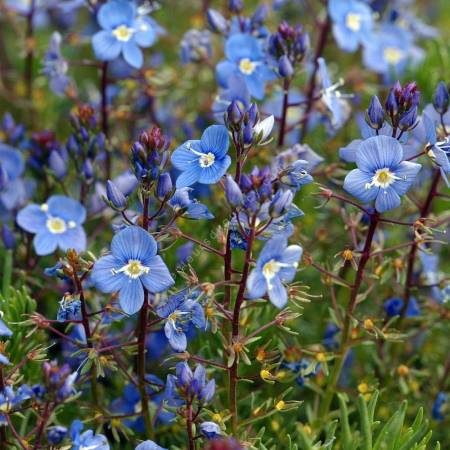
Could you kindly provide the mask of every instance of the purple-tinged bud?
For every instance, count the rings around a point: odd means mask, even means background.
[[[384,122],[385,113],[381,104],[377,96],[372,96],[369,107],[367,111],[366,120],[370,127],[378,131],[383,126]]]
[[[167,172],[165,172],[160,174],[158,181],[156,190],[156,194],[157,198],[161,201],[165,200],[172,193],[173,187],[173,186],[170,174]]]
[[[434,107],[438,113],[442,115],[446,113],[448,109],[449,103],[449,93],[446,84],[442,81],[440,81],[437,86],[434,95],[433,99],[433,103]]]
[[[391,89],[386,100],[385,106],[386,110],[390,116],[395,116],[398,112],[398,105],[394,90],[395,89]]]
[[[245,209],[249,210],[249,211],[254,213],[258,210],[259,206],[259,205],[255,191],[250,191],[245,197],[243,204]]]
[[[417,106],[414,106],[401,117],[399,121],[399,127],[402,131],[406,131],[414,127],[416,123],[417,119]]]
[[[100,132],[96,137],[96,143],[99,151],[103,151],[105,148],[105,144],[106,138],[104,134],[105,133]]]
[[[269,8],[267,4],[263,4],[258,7],[254,13],[251,18],[251,21],[254,26],[261,26],[264,22],[269,12]]]
[[[72,134],[71,134],[68,139],[66,145],[68,152],[74,155],[78,154],[80,151],[80,147],[77,141],[75,136]]]
[[[111,180],[108,180],[106,184],[106,190],[107,198],[112,205],[119,210],[123,210],[127,207],[127,202],[126,198],[123,194]]]
[[[277,218],[286,213],[288,209],[291,205],[294,197],[292,191],[288,190],[283,191],[277,191],[271,202],[269,206],[270,216],[273,218]]]
[[[245,145],[251,145],[253,141],[253,127],[251,123],[248,123],[244,125],[243,130],[243,141]]]
[[[281,77],[286,78],[291,78],[294,72],[294,69],[289,59],[286,55],[284,55],[279,58],[278,63],[278,71]]]
[[[259,189],[258,192],[261,198],[262,199],[266,199],[271,197],[272,193],[272,183],[270,179],[265,179],[267,180],[264,180]]]
[[[86,142],[89,140],[89,134],[85,127],[81,126],[79,130],[82,140]]]
[[[67,173],[67,167],[66,163],[57,150],[52,150],[49,157],[49,166],[50,168],[54,173],[58,179],[60,179],[64,178]]]
[[[229,8],[230,12],[239,14],[242,11],[243,7],[243,0],[229,0]]]
[[[253,127],[257,123],[259,119],[259,115],[258,108],[256,103],[252,103],[248,109],[247,112],[247,122],[251,124]]]
[[[225,192],[226,198],[229,204],[233,207],[237,207],[241,205],[243,201],[243,195],[241,190],[239,186],[233,178],[229,174],[225,179]]]
[[[241,177],[240,182],[240,186],[243,191],[249,191],[253,186],[251,178],[246,174],[242,174]]]
[[[243,118],[243,114],[236,100],[233,100],[230,104],[227,109],[227,122],[233,125],[239,125]]]
[[[90,159],[88,158],[86,158],[83,163],[82,167],[82,171],[84,178],[88,181],[92,180],[94,176],[94,171],[92,163]]]
[[[208,9],[207,14],[207,20],[210,27],[214,32],[221,33],[226,33],[228,28],[228,23],[221,13],[214,9]]]
[[[2,231],[1,229],[2,235],[2,240],[4,245],[6,249],[10,250],[15,248],[16,244],[16,239],[13,233],[7,224],[4,223],[2,226]]]
[[[5,113],[2,119],[2,128],[6,131],[12,130],[15,126],[15,122],[13,116],[8,112],[6,113]]]

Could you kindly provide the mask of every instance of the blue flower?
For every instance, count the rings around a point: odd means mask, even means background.
[[[402,310],[403,306],[403,299],[399,298],[391,298],[386,300],[384,304],[384,308],[386,313],[388,317],[392,317],[399,316]],[[414,297],[411,297],[408,306],[405,316],[408,317],[416,317],[420,315],[420,309],[419,305]]]
[[[111,0],[101,6],[97,14],[97,20],[102,30],[96,33],[93,37],[92,42],[93,48],[97,58],[102,61],[111,61],[117,59],[121,53],[126,62],[134,68],[138,68],[142,67],[143,61],[143,54],[140,47],[149,47],[156,41],[156,33],[154,23],[151,19],[146,17],[137,15],[136,7],[134,2],[123,0]]]
[[[185,187],[183,188],[177,189],[172,197],[169,201],[168,204],[172,209],[183,217],[191,219],[213,219],[214,217],[209,211],[206,205],[199,202],[195,199],[190,199],[189,193],[194,189]]]
[[[96,287],[102,292],[109,293],[119,291],[119,299],[121,307],[126,314],[134,314],[140,310],[144,301],[144,288],[153,293],[161,292],[173,285],[174,281],[161,257],[157,253],[157,245],[155,239],[147,232],[140,227],[132,226],[117,233],[114,237],[111,244],[111,253],[99,259],[94,266],[91,277]]]
[[[317,364],[313,363],[309,360],[302,357],[300,360],[293,362],[285,362],[281,365],[294,373],[296,377],[295,379],[298,385],[302,387],[305,383],[306,378],[309,378],[316,375],[318,371],[319,367]]]
[[[65,294],[59,303],[59,306],[57,314],[57,321],[62,322],[69,320],[81,320],[81,302],[79,298],[75,298],[72,294]]]
[[[156,311],[159,317],[166,319],[164,330],[169,343],[174,350],[180,352],[184,352],[187,347],[187,338],[185,332],[190,323],[199,328],[204,328],[206,324],[204,310],[201,304],[195,299],[200,294],[196,291],[190,293],[185,290],[173,295],[165,302],[157,306]]]
[[[228,60],[219,62],[216,68],[216,73],[219,84],[223,87],[227,88],[230,77],[237,75],[241,75],[251,95],[257,99],[262,99],[264,96],[266,82],[275,78],[275,72],[268,66],[264,60],[264,54],[260,44],[256,38],[248,34],[237,33],[230,36],[225,43],[225,55]]]
[[[409,62],[414,64],[422,59],[422,55],[418,48],[414,46],[412,35],[406,29],[393,25],[385,24],[364,43],[363,59],[364,63],[369,69],[381,74],[388,75],[393,72],[396,74],[402,73]]]
[[[7,326],[4,321],[0,318],[0,336],[12,337],[13,333]],[[1,314],[0,316],[1,318]]]
[[[368,139],[361,143],[356,153],[356,163],[358,167],[347,174],[344,183],[344,189],[365,203],[375,201],[375,207],[378,212],[384,212],[400,206],[401,201],[400,196],[405,194],[409,189],[422,165],[403,160],[403,150],[401,144],[394,138],[379,135]]]
[[[20,227],[26,231],[35,234],[33,242],[35,250],[38,255],[47,255],[53,253],[58,246],[62,251],[66,251],[71,248],[79,252],[86,250],[86,235],[82,225],[86,218],[86,211],[83,205],[77,201],[69,197],[58,195],[50,197],[46,203],[40,205],[34,204],[28,205],[20,211],[17,216],[17,222]]]
[[[212,125],[205,130],[200,140],[189,140],[175,150],[171,158],[172,162],[176,168],[182,172],[176,181],[176,187],[180,188],[189,186],[197,182],[203,184],[213,184],[219,181],[231,164],[231,157],[227,154],[229,146],[229,138],[227,129],[221,125]]]
[[[47,438],[50,444],[52,445],[56,445],[60,444],[67,435],[69,430],[65,427],[56,425],[49,428],[48,427],[47,434]]]
[[[295,276],[300,258],[302,254],[302,248],[297,245],[287,246],[287,238],[283,235],[273,237],[267,242],[261,252],[257,260],[256,267],[251,273],[247,281],[247,297],[251,299],[259,298],[268,293],[270,301],[279,308],[285,307],[288,299],[287,293],[282,281],[291,282]]]
[[[439,392],[433,404],[432,411],[432,416],[435,420],[439,421],[443,421],[445,418],[445,413],[448,408],[448,395],[444,392]]]
[[[0,411],[3,413],[0,413],[0,425],[6,425],[7,423],[4,413],[8,413],[15,410],[13,409],[19,405],[26,400],[30,399],[34,396],[34,392],[27,384],[20,386],[15,392],[11,386],[6,386],[0,393]]]
[[[42,73],[48,77],[50,90],[58,95],[63,95],[70,83],[70,79],[67,75],[68,67],[68,63],[62,56],[60,48],[62,38],[60,32],[54,32],[51,37],[48,48],[44,57]]]
[[[211,34],[209,30],[203,30],[191,29],[184,34],[180,44],[181,47],[180,54],[182,64],[187,64],[191,62],[201,62],[207,60],[211,57],[212,53]]]
[[[214,422],[210,421],[207,421],[200,424],[200,431],[209,439],[214,439],[220,436],[221,434],[221,430],[219,426],[219,425]]]
[[[71,450],[84,450],[88,449],[97,450],[109,450],[110,448],[107,439],[104,435],[100,434],[95,434],[91,429],[81,433],[84,427],[80,420],[75,420],[72,424],[70,429],[70,433],[72,441],[72,445]]]
[[[344,50],[349,52],[353,52],[357,50],[359,45],[368,39],[372,30],[373,23],[372,16],[372,10],[368,5],[362,2],[354,0],[330,0],[328,7],[330,16],[333,22],[333,33],[339,47]]]
[[[169,450],[166,448],[164,448],[158,445],[153,441],[149,440],[145,441],[136,446],[135,450]]]

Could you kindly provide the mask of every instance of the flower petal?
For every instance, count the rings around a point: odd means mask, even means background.
[[[276,276],[271,279],[271,285],[268,291],[270,302],[275,306],[279,308],[283,308],[287,303],[288,299],[286,289],[282,283],[279,277]]]
[[[136,226],[131,226],[119,232],[113,238],[111,245],[111,251],[115,257],[122,260],[127,263],[129,259],[134,259],[140,261],[145,265],[157,252],[157,244],[153,237],[147,232],[141,228]]]
[[[190,186],[198,181],[201,174],[201,170],[202,170],[199,165],[197,166],[192,165],[194,166],[190,167],[179,175],[176,181],[176,188],[178,189]]]
[[[282,267],[278,273],[279,277],[284,281],[291,282],[295,276],[298,266],[303,250],[301,246],[297,245],[291,245],[286,248],[281,257],[279,261],[284,264],[289,265],[289,267]]]
[[[96,288],[102,292],[106,293],[110,293],[119,291],[122,285],[127,282],[127,276],[122,273],[117,273],[113,274],[112,270],[121,268],[122,261],[118,260],[114,255],[110,254],[99,258],[95,263],[91,273],[91,278]]]
[[[217,64],[216,69],[216,75],[217,81],[220,86],[224,88],[228,87],[231,80],[238,76],[239,72],[238,66],[234,63],[229,61],[222,61]]]
[[[220,179],[226,172],[228,168],[231,164],[231,159],[229,155],[225,155],[222,159],[217,159],[211,166],[204,168],[199,167],[200,175],[197,182],[204,184],[213,184],[217,183]]]
[[[149,18],[145,17],[140,17],[136,20],[135,20],[133,28],[137,30],[134,35],[135,42],[142,47],[150,47],[155,42],[156,38],[156,33],[154,28],[153,23]]]
[[[246,298],[253,299],[260,298],[266,294],[267,290],[267,283],[263,275],[258,269],[254,269],[250,274],[247,280],[247,284],[246,285],[247,289],[247,293]]]
[[[48,255],[52,253],[56,250],[57,246],[57,237],[48,230],[44,230],[35,235],[34,240],[33,238],[33,243],[35,250],[38,255]]]
[[[36,233],[42,230],[46,229],[47,214],[43,211],[39,205],[35,204],[31,204],[20,210],[17,216],[17,224],[23,229],[31,233]]]
[[[381,213],[398,207],[401,203],[400,197],[394,189],[393,187],[389,187],[385,189],[380,189],[375,202],[375,207],[377,211]]]
[[[420,170],[422,166],[419,164],[407,161],[402,161],[395,171],[395,175],[402,180],[396,180],[392,185],[393,189],[400,195],[404,195],[408,190],[414,181],[415,178]]]
[[[135,9],[132,2],[121,0],[110,0],[99,8],[97,16],[97,20],[101,28],[106,29],[106,30],[115,28],[121,25],[132,25],[135,13]]]
[[[147,265],[150,269],[148,274],[143,274],[140,278],[145,287],[151,292],[154,293],[161,292],[168,289],[170,287],[175,283],[166,265],[160,256],[156,255],[147,262]]]
[[[118,58],[122,48],[121,44],[110,31],[103,30],[98,32],[93,36],[92,40],[92,44],[93,48],[96,58],[102,61],[110,61]]]
[[[212,152],[216,158],[221,158],[228,152],[229,146],[229,136],[228,131],[226,127],[222,125],[212,125],[207,128],[203,133],[201,139],[201,144],[202,152],[205,153]]]
[[[367,139],[361,143],[356,153],[356,162],[359,169],[370,173],[382,168],[389,168],[396,167],[403,160],[403,150],[401,144],[394,138],[387,136],[379,135]]]
[[[185,333],[181,330],[175,329],[171,322],[167,321],[164,328],[166,336],[172,349],[178,352],[182,352],[186,350],[187,346],[187,339]]]
[[[257,39],[249,34],[240,33],[236,33],[227,39],[225,46],[225,54],[228,60],[235,62],[237,62],[244,58],[247,58],[251,60],[258,60],[262,59],[262,55],[261,48],[259,44]]]
[[[133,67],[137,69],[141,68],[143,64],[143,55],[142,51],[133,39],[126,42],[123,46],[123,56],[126,62]]]
[[[140,310],[143,304],[144,300],[144,289],[141,282],[138,278],[134,279],[128,277],[124,283],[122,283],[119,294],[119,299],[121,308],[126,314],[130,315],[134,314]]]
[[[172,153],[171,158],[172,164],[181,171],[185,171],[188,165],[194,164],[198,164],[199,155],[193,152],[202,152],[200,142],[199,140],[187,140],[184,144],[180,146]],[[190,148],[193,150],[195,151],[191,151]]]
[[[358,169],[354,169],[348,173],[345,179],[344,184],[344,189],[355,197],[366,203],[367,203],[375,199],[378,193],[379,188],[374,186],[369,189],[366,188],[366,185],[372,181],[372,175],[369,174]]]
[[[87,246],[87,240],[86,235],[84,230],[82,226],[77,226],[77,227],[69,229],[64,233],[57,236],[58,245],[63,251],[67,251],[68,249],[72,248],[79,252],[85,251]]]

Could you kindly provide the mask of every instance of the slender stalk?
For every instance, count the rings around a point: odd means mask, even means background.
[[[41,447],[41,443],[42,437],[45,427],[46,424],[51,414],[50,403],[48,400],[45,404],[44,409],[42,416],[36,435],[35,443],[33,449],[37,449]]]
[[[147,325],[148,315],[148,291],[144,287],[144,302],[141,309],[137,333],[138,337],[138,347],[137,364],[139,389],[141,398],[142,412],[147,433],[151,439],[153,436],[153,429],[148,402],[148,397],[146,389],[146,384],[145,375],[146,369],[145,358]],[[142,226],[144,230],[148,231],[149,222],[148,218],[149,204],[149,197],[143,192],[143,215]]]
[[[314,102],[314,95],[316,87],[316,77],[319,66],[318,59],[321,57],[326,45],[327,40],[331,24],[328,15],[325,22],[320,25],[320,32],[313,60],[314,66],[309,82],[306,94],[307,101],[301,128],[300,141],[302,143],[307,133],[309,120]]]
[[[32,103],[33,87],[33,73],[34,51],[33,47],[34,45],[33,41],[34,35],[34,18],[36,6],[36,0],[31,0],[30,7],[29,11],[26,17],[26,56],[24,70],[25,93],[28,100]]]
[[[188,440],[189,450],[195,450],[195,445],[192,426],[193,422],[192,405],[189,401],[186,407],[186,427],[188,436]]]
[[[243,302],[247,279],[249,274],[251,257],[253,244],[255,237],[255,228],[256,216],[253,216],[251,223],[251,227],[250,234],[247,240],[247,247],[245,257],[244,266],[239,288],[236,296],[233,313],[231,341],[229,345],[234,345],[239,335],[239,323],[241,306]],[[229,394],[230,412],[232,416],[232,426],[233,434],[236,435],[238,426],[237,395],[238,371],[238,352],[236,352],[235,358],[233,363],[229,370]]]
[[[283,147],[286,131],[286,122],[289,105],[288,97],[289,97],[290,80],[287,78],[285,78],[283,84],[283,98],[282,115],[281,119],[279,135],[278,140],[278,147]]]
[[[108,77],[108,62],[104,62],[101,67],[101,78],[100,82],[101,98],[101,115],[102,131],[107,139],[109,135],[109,128],[108,105],[107,97]],[[106,151],[105,166],[105,170],[106,180],[111,179],[111,156],[109,151]]]
[[[414,242],[411,247],[408,257],[407,270],[404,293],[403,294],[403,305],[400,313],[399,322],[401,323],[408,309],[414,273],[414,265],[419,244],[418,242]],[[439,169],[435,169],[435,171],[429,191],[426,199],[420,210],[420,217],[425,219],[428,215],[432,206],[432,202],[437,193],[437,190],[440,178],[440,173]]]
[[[379,222],[379,214],[376,212],[370,215],[370,224],[368,229],[364,247],[359,262],[355,280],[350,292],[350,298],[347,306],[341,338],[341,342],[338,356],[336,357],[334,366],[325,393],[325,395],[320,408],[319,417],[325,418],[328,414],[335,391],[345,360],[346,353],[351,335],[351,321],[356,305],[359,290],[363,281],[366,265],[370,257],[370,252],[377,225]]]

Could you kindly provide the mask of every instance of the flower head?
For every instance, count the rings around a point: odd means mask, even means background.
[[[378,212],[384,212],[399,206],[401,202],[400,196],[405,194],[409,189],[422,165],[403,160],[403,150],[401,144],[394,138],[380,135],[368,139],[362,142],[356,152],[356,163],[358,167],[347,174],[344,184],[344,189],[367,204],[375,200],[375,207]]]
[[[265,86],[266,82],[275,78],[275,72],[266,64],[261,46],[258,40],[249,34],[237,33],[230,36],[225,44],[225,55],[227,60],[221,62],[217,65],[216,72],[218,83],[223,87],[227,87],[230,77],[238,75],[242,76],[251,96],[261,100],[264,96]]]
[[[186,291],[182,291],[171,296],[167,301],[159,305],[156,309],[156,313],[162,318],[166,319],[164,330],[170,345],[175,351],[182,352],[186,350],[187,344],[186,332],[190,323],[199,328],[204,328],[206,324],[204,310],[202,306],[196,299],[199,293],[197,292],[190,293]]]
[[[63,95],[70,83],[70,79],[67,75],[68,67],[68,63],[62,56],[60,48],[62,37],[59,32],[54,32],[51,37],[48,48],[45,54],[44,59],[42,72],[48,77],[50,90],[58,95]]]
[[[47,255],[53,253],[58,246],[62,251],[66,251],[71,248],[77,251],[84,251],[86,248],[86,235],[82,226],[86,217],[86,211],[83,205],[77,201],[69,197],[58,195],[50,197],[46,203],[39,205],[35,204],[31,204],[20,210],[17,216],[17,222],[20,227],[26,231],[35,234],[33,242],[35,250],[38,255]]]
[[[356,51],[359,45],[367,40],[372,30],[373,22],[371,8],[365,3],[361,1],[351,0],[331,0],[328,5],[330,15],[333,22],[333,33],[339,47],[344,50],[350,52]]]
[[[179,189],[176,189],[174,194],[170,200],[169,199],[168,205],[177,213],[181,214],[181,216],[186,218],[193,219],[213,219],[214,217],[209,211],[207,206],[199,202],[195,199],[191,199],[189,194],[192,190],[192,188],[184,187]]]
[[[403,299],[399,298],[391,298],[386,300],[384,304],[384,308],[386,313],[388,317],[392,317],[399,316],[403,308],[404,302],[403,304]],[[411,297],[405,314],[406,317],[415,317],[420,315],[420,309],[419,305],[414,297]]]
[[[109,444],[106,437],[101,434],[95,434],[93,430],[88,430],[82,433],[83,427],[83,423],[79,420],[75,420],[72,424],[70,429],[70,433],[72,441],[72,445],[71,450],[109,450],[110,448]]]
[[[297,245],[287,246],[287,239],[283,234],[272,238],[266,243],[257,260],[256,267],[251,273],[247,281],[247,297],[251,299],[259,298],[268,293],[269,298],[272,303],[279,308],[285,307],[288,298],[286,290],[282,281],[291,282],[295,276],[300,258],[302,254],[302,248]]]
[[[99,259],[95,264],[91,276],[96,287],[104,293],[119,292],[119,299],[121,307],[126,314],[133,314],[140,310],[144,301],[144,288],[153,293],[164,291],[174,284],[174,281],[161,257],[157,253],[157,245],[155,239],[147,232],[140,227],[132,226],[122,230],[115,235],[111,244],[111,253]]]
[[[122,0],[110,0],[101,6],[97,14],[97,20],[101,30],[94,35],[92,41],[93,48],[97,58],[102,61],[111,61],[117,59],[121,53],[127,63],[135,68],[140,68],[143,63],[143,54],[140,47],[149,47],[155,42],[157,34],[155,24],[152,19],[147,17],[138,15],[134,2]]]
[[[149,440],[147,440],[143,442],[136,446],[135,450],[168,450],[158,445],[153,441]]]
[[[227,129],[221,125],[212,125],[205,130],[200,140],[189,140],[175,150],[171,158],[172,162],[176,168],[183,172],[176,180],[176,187],[181,188],[189,186],[197,182],[203,184],[213,184],[219,181],[231,164],[231,157],[227,154],[229,146],[229,138]]]

